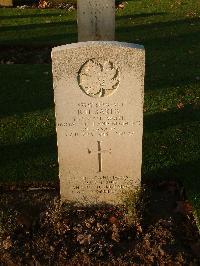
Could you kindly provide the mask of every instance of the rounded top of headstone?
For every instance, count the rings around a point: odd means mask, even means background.
[[[130,43],[114,41],[89,41],[85,42],[81,42],[69,44],[59,46],[52,49],[53,54],[55,52],[64,50],[69,49],[74,49],[82,47],[88,47],[93,46],[91,47],[98,46],[106,46],[126,48],[132,48],[144,50],[144,46],[142,45]]]

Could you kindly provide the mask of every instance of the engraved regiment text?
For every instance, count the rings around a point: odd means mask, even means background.
[[[101,137],[117,135],[120,136],[134,136],[134,127],[136,124],[140,124],[140,121],[134,121],[130,120],[126,117],[125,112],[126,105],[123,103],[96,103],[90,102],[92,103],[78,103],[77,105],[76,112],[70,120],[66,121],[59,121],[56,127],[62,127],[65,132],[66,137],[75,137],[94,136]]]

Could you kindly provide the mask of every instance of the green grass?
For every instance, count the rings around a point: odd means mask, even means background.
[[[1,82],[0,103],[0,117],[1,121],[0,132],[0,152],[1,156],[0,167],[0,171],[1,181],[31,181],[29,180],[39,181],[44,180],[51,181],[57,179],[57,156],[54,118],[53,101],[53,94],[51,78],[51,69],[49,65],[1,65],[1,71],[0,78]]]
[[[67,42],[77,42],[77,33],[75,15],[75,11],[69,12],[65,10],[57,9],[16,9],[0,9],[0,20],[1,26],[0,43],[3,45],[10,45],[14,44],[23,45],[54,45],[63,44]]]
[[[143,160],[143,179],[177,179],[185,185],[189,197],[196,209],[197,214],[200,219],[200,97],[200,65],[199,61],[200,33],[200,0],[134,0],[128,2],[126,9],[117,11],[117,18],[116,40],[137,43],[145,45],[146,56],[145,105]],[[0,79],[1,83],[0,96],[0,140],[1,148],[0,174],[2,182],[21,181],[42,181],[57,180],[58,174],[57,154],[51,70],[50,65],[0,65]],[[68,12],[64,10],[37,10],[29,9],[23,10],[11,9],[0,9],[0,45],[5,46],[21,45],[30,47],[35,46],[58,45],[77,41],[77,32],[75,12]]]

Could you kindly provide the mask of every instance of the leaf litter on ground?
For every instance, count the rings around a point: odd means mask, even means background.
[[[200,264],[199,252],[200,248],[200,242],[199,233],[192,215],[190,205],[184,196],[182,185],[175,181],[163,181],[156,184],[147,185],[140,200],[142,207],[137,213],[138,217],[130,222],[128,215],[130,211],[125,207],[107,205],[86,207],[60,203],[57,190],[29,190],[27,187],[24,191],[14,190],[10,190],[2,191],[0,200],[1,216],[0,245],[0,265],[7,265],[111,265],[130,265],[130,263],[137,265],[196,265]]]

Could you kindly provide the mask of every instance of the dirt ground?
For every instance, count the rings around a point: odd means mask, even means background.
[[[13,186],[9,187],[1,186],[0,209],[1,220],[0,235],[0,265],[10,266],[15,265],[91,265],[200,265],[200,237],[192,213],[192,208],[185,198],[184,190],[181,185],[173,181],[165,181],[158,184],[147,184],[143,186],[142,192],[131,206],[136,207],[136,211],[131,212],[131,208],[110,206],[92,206],[87,208],[68,204],[60,204],[58,198],[58,189],[48,186],[42,188],[38,190],[26,187],[22,188]]]

